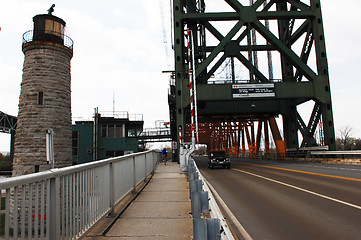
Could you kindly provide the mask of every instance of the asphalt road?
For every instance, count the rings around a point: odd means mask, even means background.
[[[290,163],[269,161],[232,159],[231,169],[208,169],[206,158],[199,157],[195,159],[202,174],[217,192],[235,217],[252,239],[267,239],[271,240],[294,239],[361,239],[361,165],[345,165],[310,163]],[[239,238],[244,239],[237,224],[230,223]],[[229,215],[226,219],[231,219]]]

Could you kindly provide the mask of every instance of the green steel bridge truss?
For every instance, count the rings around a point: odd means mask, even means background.
[[[318,128],[322,129],[322,145],[327,145],[331,151],[335,149],[335,138],[331,99],[328,67],[320,0],[228,0],[218,1],[220,5],[224,4],[227,11],[221,12],[207,12],[208,0],[173,0],[173,19],[175,62],[174,83],[169,99],[172,134],[172,138],[179,143],[178,131],[180,127],[183,136],[189,135],[185,126],[190,123],[190,103],[188,74],[187,29],[193,32],[192,44],[194,49],[195,67],[195,75],[199,121],[208,122],[221,118],[225,121],[242,121],[246,119],[258,120],[267,117],[275,117],[282,115],[284,144],[288,149],[321,145],[316,141],[315,133]],[[232,77],[226,81],[217,82],[214,78],[215,74],[222,68],[222,64],[229,60],[238,61],[243,69],[247,70],[249,79],[237,80],[234,74],[235,66],[232,70]],[[298,110],[297,107],[306,102],[311,102],[313,107],[306,119]],[[257,54],[267,54],[269,61],[258,59]],[[262,92],[268,91],[270,95],[254,94],[255,89]],[[279,78],[274,80],[273,74],[278,72]],[[236,95],[237,91],[247,94]],[[303,140],[298,140],[300,134]],[[225,26],[231,26],[227,30]],[[270,58],[270,52],[274,57]]]

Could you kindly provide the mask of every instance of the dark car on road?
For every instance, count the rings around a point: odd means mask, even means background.
[[[216,166],[222,166],[229,169],[231,165],[230,159],[229,158],[225,151],[210,151],[208,155],[208,167],[211,168],[215,167]]]

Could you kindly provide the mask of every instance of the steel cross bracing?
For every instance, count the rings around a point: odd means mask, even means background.
[[[143,143],[152,142],[166,142],[171,141],[171,132],[169,128],[163,127],[165,128],[152,128],[144,129],[142,133],[137,137],[138,140]]]
[[[7,114],[0,111],[0,132],[9,133],[9,134],[13,131],[15,131],[17,123],[17,118],[13,116]]]
[[[171,114],[171,124],[172,132],[177,132],[181,126],[184,137],[188,134],[185,126],[189,123],[190,115],[189,104],[188,67],[185,29],[190,29],[193,33],[193,42],[195,58],[195,73],[197,88],[197,101],[199,118],[208,118],[211,124],[215,118],[233,119],[232,122],[242,122],[243,116],[255,115],[254,123],[266,115],[278,126],[274,118],[280,115],[283,124],[283,149],[290,148],[295,149],[318,145],[315,136],[316,132],[322,132],[324,144],[331,149],[335,149],[335,139],[328,68],[320,0],[230,0],[218,1],[219,9],[228,9],[224,12],[206,11],[206,7],[211,6],[214,1],[200,0],[173,0],[175,67],[175,89],[169,105],[175,106],[175,110]],[[211,79],[218,74],[224,63],[232,59],[239,62],[239,69],[248,72],[249,79],[233,77],[232,81],[218,81]],[[313,107],[310,114],[300,113],[298,107],[305,102],[313,102]],[[258,91],[266,91],[270,94],[254,94]],[[302,115],[311,116],[306,121]],[[259,55],[266,55],[264,62]],[[247,94],[235,94],[235,90],[241,92]],[[299,132],[302,137],[302,141],[298,139]],[[321,125],[322,131],[316,131]],[[277,57],[272,59],[270,53]],[[175,133],[173,139],[177,139]]]
[[[0,111],[0,132],[11,134],[10,141],[10,158],[12,161],[13,157],[14,151],[14,146],[15,134],[17,123],[17,117],[9,115],[5,113]]]

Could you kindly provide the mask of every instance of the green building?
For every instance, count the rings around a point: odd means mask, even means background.
[[[72,154],[73,164],[80,164],[112,157],[124,155],[137,152],[141,149],[138,143],[138,137],[143,130],[144,121],[142,115],[130,115],[126,112],[121,112],[121,114],[114,114],[110,117],[102,116],[98,113],[95,112],[94,121],[76,121],[74,125],[72,125]]]

